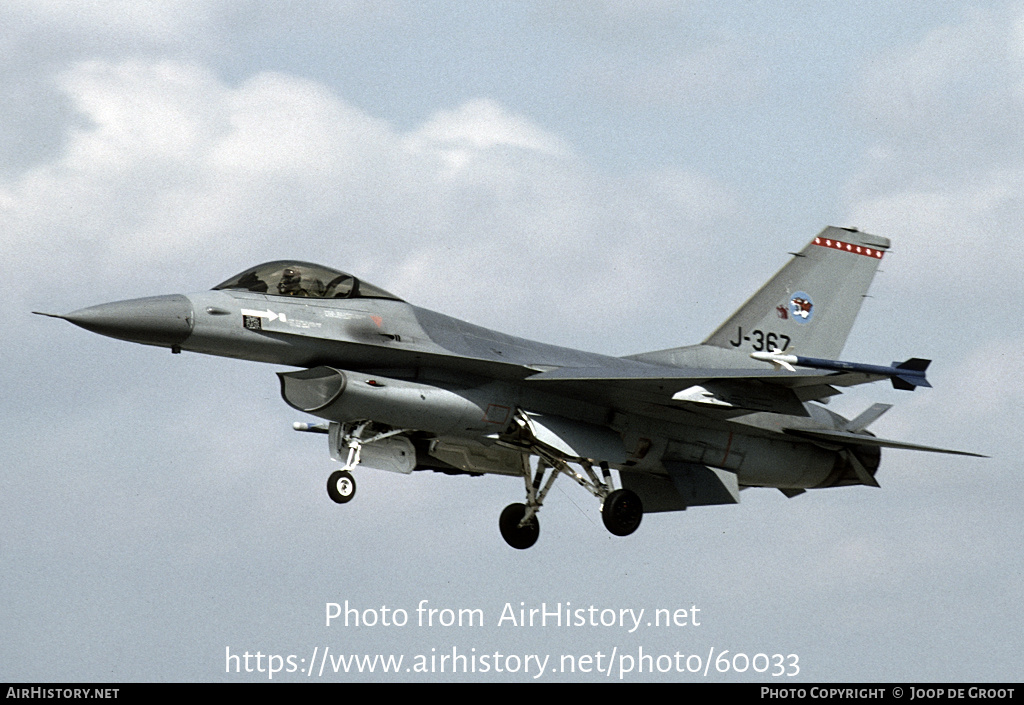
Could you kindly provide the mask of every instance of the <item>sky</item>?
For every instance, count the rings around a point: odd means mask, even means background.
[[[1024,517],[1020,504],[1024,385],[1013,364],[1024,344],[1019,312],[1024,299],[1024,2],[832,3],[679,0],[223,2],[219,0],[8,0],[0,8],[0,249],[4,334],[0,340],[0,681],[83,682],[403,681],[408,682],[989,682],[1021,680]],[[925,356],[934,388],[900,393],[881,383],[852,389],[829,406],[850,418],[877,401],[896,405],[871,428],[879,436],[984,453],[985,459],[885,450],[877,488],[815,490],[790,500],[772,489],[743,491],[741,504],[646,516],[636,534],[620,539],[604,531],[595,499],[573,483],[560,479],[542,508],[540,541],[528,552],[509,549],[497,530],[502,507],[523,500],[521,480],[359,470],[356,501],[337,507],[323,491],[332,463],[322,437],[292,431],[300,415],[281,401],[274,366],[117,342],[38,315],[128,298],[202,291],[259,262],[290,257],[346,270],[421,306],[508,333],[616,356],[699,342],[825,225],[855,227],[893,240],[842,357],[872,364]],[[580,610],[583,623],[521,623],[519,610],[554,611]],[[331,603],[350,608],[350,621],[326,619]],[[387,657],[404,659],[396,672],[384,672]]]

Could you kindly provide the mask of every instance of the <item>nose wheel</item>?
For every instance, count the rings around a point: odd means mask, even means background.
[[[330,474],[327,483],[327,493],[335,503],[344,504],[352,500],[356,492],[356,483],[351,471],[360,465],[363,446],[409,432],[407,429],[392,429],[384,430],[368,437],[363,437],[366,432],[373,432],[373,421],[361,421],[361,422],[344,424],[333,422],[329,424],[317,424],[297,423],[293,426],[295,430],[329,435],[332,458],[339,461],[346,460],[343,468]],[[413,447],[408,442],[408,449],[411,454]],[[413,467],[409,467],[405,472],[410,472]]]
[[[334,472],[329,476],[327,484],[327,490],[328,494],[333,501],[340,504],[347,503],[353,499],[356,491],[356,485],[355,480],[351,473],[346,470],[339,470]]]

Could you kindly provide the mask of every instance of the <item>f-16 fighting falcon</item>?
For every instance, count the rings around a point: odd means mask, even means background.
[[[401,473],[425,470],[452,474],[520,476],[525,482],[525,500],[506,507],[499,518],[500,533],[512,548],[530,548],[539,538],[538,514],[555,480],[563,474],[599,500],[603,523],[612,534],[626,536],[638,529],[644,512],[680,511],[692,506],[738,503],[742,488],[776,488],[790,498],[809,490],[860,484],[875,487],[882,448],[976,455],[875,437],[866,428],[891,407],[878,403],[849,420],[820,405],[843,388],[886,379],[898,390],[927,387],[928,360],[913,358],[886,366],[842,361],[839,356],[890,240],[854,230],[828,227],[700,344],[618,358],[550,345],[506,335],[415,306],[381,288],[343,272],[302,261],[276,261],[252,267],[206,292],[150,297],[97,305],[57,317],[96,333],[136,343],[299,368],[278,373],[282,397],[292,407],[323,421],[295,423],[296,430],[325,434],[332,459],[342,465],[327,478],[327,495],[341,505],[354,499],[356,471],[361,465]]]

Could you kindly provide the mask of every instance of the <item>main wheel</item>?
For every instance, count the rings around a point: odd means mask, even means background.
[[[632,534],[640,525],[643,514],[643,509],[641,500],[635,493],[627,489],[619,489],[609,494],[606,498],[602,507],[602,520],[609,532],[618,536],[626,536]]]
[[[356,491],[356,484],[354,479],[350,472],[343,470],[339,470],[332,473],[329,477],[327,483],[327,491],[331,499],[335,502],[341,504],[346,503],[352,500]]]
[[[500,531],[505,541],[512,547],[518,549],[527,549],[535,544],[539,536],[539,522],[535,514],[525,525],[519,526],[526,513],[526,505],[517,502],[506,507],[500,515],[499,524]]]

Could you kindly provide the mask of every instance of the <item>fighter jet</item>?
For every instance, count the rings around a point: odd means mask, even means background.
[[[598,498],[605,527],[618,537],[634,533],[645,512],[681,511],[694,506],[738,503],[744,488],[776,488],[790,498],[811,489],[861,485],[875,486],[882,448],[978,455],[878,438],[866,430],[890,406],[877,403],[849,421],[821,405],[846,387],[887,379],[899,390],[927,387],[928,360],[913,358],[886,366],[837,360],[890,240],[851,229],[828,227],[700,344],[620,357],[585,352],[510,336],[419,307],[348,273],[301,261],[275,261],[252,267],[205,292],[159,296],[103,304],[55,316],[99,334],[146,345],[261,362],[300,369],[278,372],[282,397],[294,409],[322,420],[295,423],[296,430],[326,434],[332,459],[341,465],[327,479],[327,495],[340,505],[351,501],[356,493],[355,469],[364,466],[401,473],[428,470],[450,474],[519,476],[525,481],[525,501],[508,505],[499,516],[500,535],[515,549],[530,548],[539,538],[538,513],[558,476],[564,475]]]

